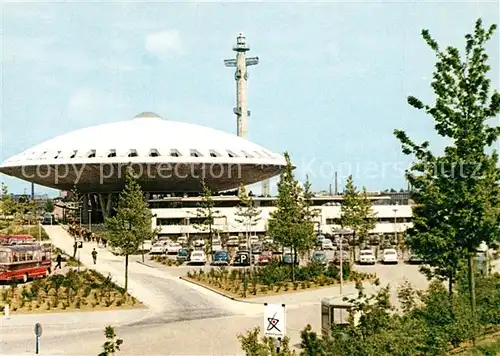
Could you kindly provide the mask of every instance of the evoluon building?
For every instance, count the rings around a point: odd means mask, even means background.
[[[149,194],[162,193],[169,193],[174,195],[195,194],[202,191],[202,180],[214,192],[237,188],[241,183],[248,185],[279,175],[285,165],[285,160],[283,156],[251,142],[231,134],[198,125],[166,120],[153,113],[145,112],[138,115],[131,120],[94,126],[74,131],[54,138],[26,150],[8,159],[0,165],[0,172],[18,178],[44,186],[62,190],[70,190],[75,187],[80,192],[86,194],[89,204],[84,204],[92,209],[93,214],[109,215],[113,200],[116,200],[117,194],[125,185],[125,171],[127,166],[131,166],[137,174],[143,190]]]
[[[93,126],[64,134],[27,149],[0,164],[0,172],[30,182],[64,191],[75,188],[85,196],[82,214],[83,221],[102,222],[104,217],[110,215],[119,193],[125,184],[125,170],[129,165],[133,168],[146,195],[155,216],[152,225],[159,227],[161,235],[199,234],[195,215],[203,180],[215,195],[214,202],[221,215],[214,224],[221,233],[233,234],[245,232],[247,228],[238,222],[236,216],[238,200],[236,195],[218,196],[218,193],[238,188],[241,184],[250,185],[278,175],[283,171],[286,163],[283,156],[235,135],[202,126],[163,119],[154,113],[144,112],[130,120]],[[379,223],[373,233],[382,234],[393,233],[406,228],[411,212],[409,205],[394,207],[379,204],[385,198],[379,195],[372,198]],[[338,225],[342,197],[314,197],[314,203],[321,212],[318,218],[318,229],[326,231]],[[262,211],[262,218],[252,230],[263,235],[267,228],[267,221],[276,199],[269,197],[256,197],[255,201]]]

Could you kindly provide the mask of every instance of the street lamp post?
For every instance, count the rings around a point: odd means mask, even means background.
[[[399,246],[398,242],[397,229],[397,213],[398,209],[396,208],[393,209],[394,215],[394,236],[395,242],[394,240],[395,246]]]
[[[340,252],[339,250],[340,258],[340,268],[339,272],[340,278],[340,295],[342,295],[343,291],[342,292],[343,286],[343,254],[342,243],[343,237],[344,236],[340,235],[340,241],[339,246]]]

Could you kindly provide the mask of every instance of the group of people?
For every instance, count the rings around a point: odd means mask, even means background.
[[[69,229],[69,233],[74,237],[80,237],[86,242],[95,242],[99,245],[101,245],[106,248],[107,246],[107,240],[90,231],[86,228],[82,226],[77,225],[74,221],[70,226]]]

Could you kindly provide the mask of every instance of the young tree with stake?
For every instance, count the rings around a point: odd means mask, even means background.
[[[128,257],[138,251],[143,241],[151,239],[156,235],[156,231],[152,229],[152,214],[144,197],[142,190],[132,169],[128,168],[126,172],[126,184],[119,196],[117,212],[115,217],[105,218],[105,234],[109,243],[112,247],[120,249],[121,254],[125,256],[125,290],[127,290],[128,284]]]
[[[290,160],[289,154],[285,152],[286,165],[285,169],[281,175],[278,184],[278,198],[276,204],[276,208],[271,214],[268,224],[268,232],[279,243],[292,249],[292,281],[295,281],[295,260],[297,253],[307,250],[309,247],[314,235],[314,223],[312,220],[312,209],[310,208],[309,183],[306,184],[307,194],[304,195],[304,191],[302,187],[296,179],[293,173],[293,167]]]
[[[248,193],[244,185],[242,184],[239,191],[238,196],[240,202],[237,208],[236,216],[235,221],[245,226],[246,238],[247,245],[252,231],[252,227],[256,225],[261,219],[261,211],[255,207],[255,203]]]
[[[352,259],[354,262],[355,256],[355,247],[367,239],[371,230],[375,228],[376,219],[371,202],[368,198],[366,189],[364,186],[361,192],[358,191],[353,181],[352,175],[349,175],[343,195],[344,199],[341,208],[341,226],[354,232],[349,237],[349,244],[352,249]]]
[[[203,179],[202,184],[204,194],[203,199],[199,205],[196,211],[195,216],[199,221],[199,223],[194,224],[196,229],[200,230],[198,231],[208,232],[208,240],[205,244],[205,253],[207,256],[211,256],[212,249],[213,235],[215,231],[214,226],[215,219],[220,217],[220,211],[215,208],[215,204],[212,198],[212,193],[209,187],[207,186],[205,181]]]
[[[495,24],[485,29],[480,18],[476,22],[474,32],[465,36],[465,49],[462,55],[456,47],[440,48],[427,29],[422,31],[422,37],[437,56],[436,66],[431,84],[436,96],[435,104],[429,105],[412,96],[408,97],[408,103],[415,108],[424,111],[434,119],[436,132],[449,142],[442,156],[438,156],[431,152],[428,141],[418,144],[414,143],[404,131],[395,130],[395,134],[402,144],[403,153],[414,156],[416,161],[407,174],[414,191],[414,199],[417,205],[414,210],[414,227],[407,232],[409,247],[422,256],[427,263],[449,275],[450,285],[458,268],[466,257],[467,263],[471,311],[475,316],[474,257],[475,251],[483,241],[491,246],[499,241],[500,231],[500,198],[498,158],[497,151],[490,149],[500,136],[500,126],[490,126],[490,121],[500,113],[500,93],[491,90],[487,74],[490,69],[485,47],[496,29]]]

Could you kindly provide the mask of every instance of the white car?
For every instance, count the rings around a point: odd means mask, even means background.
[[[325,250],[334,250],[334,248],[333,244],[331,240],[327,238],[324,238],[321,242],[322,249]]]
[[[384,249],[383,253],[382,262],[385,263],[390,263],[397,264],[398,262],[398,255],[396,250],[394,249]]]
[[[194,264],[206,264],[207,261],[205,253],[202,251],[193,251],[190,256],[189,263]]]
[[[158,241],[152,245],[150,252],[150,254],[164,254],[168,245],[168,242],[166,241]]]
[[[183,249],[182,248],[182,245],[179,243],[177,243],[173,242],[175,243],[170,243],[167,247],[167,251],[166,249],[167,254],[177,254],[179,250]]]
[[[362,264],[374,264],[376,263],[376,259],[374,254],[372,250],[370,249],[365,249],[360,251],[359,259],[359,263]]]
[[[220,242],[214,242],[212,245],[212,251],[214,252],[218,251],[222,251],[223,250],[222,245]]]
[[[249,249],[247,244],[246,243],[242,243],[238,245],[238,250],[247,250]]]
[[[144,240],[139,247],[139,249],[145,252],[149,252],[151,250],[152,246],[152,241],[150,240]]]
[[[180,236],[177,240],[177,242],[181,244],[182,246],[182,244],[186,244],[188,240],[186,236]]]

